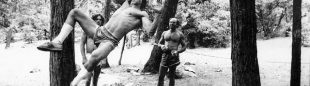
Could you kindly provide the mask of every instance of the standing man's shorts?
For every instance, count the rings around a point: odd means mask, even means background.
[[[180,64],[179,56],[172,56],[171,51],[171,50],[166,50],[168,51],[164,51],[164,53],[162,55],[161,66],[166,67],[176,66]]]

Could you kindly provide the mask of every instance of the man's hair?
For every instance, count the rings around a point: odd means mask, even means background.
[[[117,4],[121,5],[127,0],[112,0],[113,2]],[[130,2],[131,0],[128,1]]]
[[[102,26],[104,22],[105,21],[104,17],[100,14],[96,14],[91,17],[94,21],[97,20],[98,20],[98,16],[102,17],[101,18],[100,20],[102,23],[102,25],[99,26]]]

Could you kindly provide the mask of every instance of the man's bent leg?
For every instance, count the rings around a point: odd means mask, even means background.
[[[107,57],[111,51],[115,48],[115,45],[110,41],[109,40],[101,42],[98,48],[92,52],[91,57],[84,65],[87,70],[89,71],[93,71],[95,67],[96,66],[97,66],[100,61],[106,58],[107,58]]]
[[[99,47],[95,50],[92,53],[91,58],[84,64],[85,70],[83,71],[82,69],[78,74],[71,83],[72,86],[74,86],[78,85],[78,84],[81,80],[90,78],[92,74],[91,71],[93,71],[95,67],[96,66],[97,66],[100,61],[101,60],[107,57],[109,54],[114,48],[114,44],[110,41],[105,41],[101,43],[100,43]]]
[[[51,41],[53,42],[48,42],[38,46],[37,48],[40,50],[45,51],[61,51],[62,49],[62,44],[65,39],[70,33],[73,29],[73,26],[74,28],[76,22],[78,22],[80,26],[81,26],[83,30],[88,36],[93,37],[96,31],[96,29],[100,26],[98,25],[97,25],[95,21],[94,21],[89,17],[81,11],[77,9],[74,9],[70,11],[65,22],[62,27],[60,32],[56,38]]]
[[[97,27],[99,27],[96,23],[95,21],[94,21],[84,13],[80,10],[76,9],[72,9],[69,13],[63,26],[61,29],[61,32],[59,34],[52,42],[58,43],[62,43],[65,39],[70,33],[75,25],[76,22],[78,22],[80,26],[81,26],[83,30],[87,35],[92,37],[95,33]]]
[[[168,68],[161,65],[159,71],[159,75],[158,82],[157,86],[164,86],[164,79],[167,72]]]
[[[53,39],[52,42],[55,43],[62,44],[65,39],[70,33],[73,29],[73,26],[70,25],[66,23],[64,23],[60,32],[58,35],[59,36],[55,36],[57,37]]]

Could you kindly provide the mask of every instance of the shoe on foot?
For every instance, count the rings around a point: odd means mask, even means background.
[[[37,49],[43,51],[61,51],[62,49],[62,44],[51,42],[47,42],[45,43],[44,43],[38,46]]]

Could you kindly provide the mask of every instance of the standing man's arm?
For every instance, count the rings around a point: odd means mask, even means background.
[[[187,46],[185,42],[185,38],[184,34],[180,32],[181,34],[180,43],[182,47],[180,47],[182,48],[178,50],[177,53],[181,53],[185,51]]]
[[[162,34],[160,39],[158,43],[158,46],[162,48],[161,49],[164,51],[168,49],[167,48],[164,44],[165,43],[164,39],[164,35],[166,31],[165,30]]]
[[[164,37],[165,31],[164,31],[161,36],[160,41],[159,39],[158,45],[163,45],[164,43]]]
[[[85,52],[86,54],[85,49],[85,45],[87,40],[87,36],[84,32],[81,39],[80,48],[80,49],[82,57],[82,62],[83,64],[86,63],[87,59],[86,56]]]

